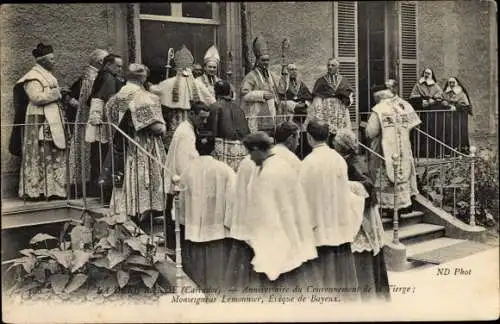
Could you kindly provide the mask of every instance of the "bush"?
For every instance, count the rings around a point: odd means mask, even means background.
[[[423,171],[418,174],[418,180],[421,193],[429,199],[437,206],[452,214],[454,210],[453,206],[455,201],[455,216],[469,225],[470,219],[470,201],[471,193],[470,160],[464,158],[460,158],[454,162],[452,161],[442,165],[437,165],[425,167]],[[478,153],[475,159],[475,214],[476,224],[482,226],[486,227],[498,224],[499,220],[499,197],[498,162],[493,152],[488,149],[482,149]]]
[[[61,234],[56,248],[48,249],[48,241],[58,241],[55,237],[42,233],[35,235],[30,241],[31,247],[20,251],[23,257],[16,259],[7,271],[15,271],[15,285],[10,289],[10,293],[22,293],[35,294],[42,291],[49,291],[66,300],[72,293],[84,291],[88,293],[100,294],[107,298],[117,292],[146,292],[161,293],[166,291],[159,283],[159,274],[154,265],[165,257],[158,252],[157,246],[153,244],[149,236],[139,232],[136,226],[129,222],[121,223],[112,217],[105,217],[95,220],[89,215],[85,215],[83,224],[76,225],[70,233],[71,241],[70,249],[67,249],[68,242],[64,242],[65,233]],[[69,228],[68,223],[65,230]]]

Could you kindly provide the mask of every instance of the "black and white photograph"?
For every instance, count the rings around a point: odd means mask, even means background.
[[[5,3],[0,6],[1,170],[2,321],[12,323],[113,323],[250,322],[492,320],[500,317],[498,102],[498,4],[491,0],[329,1],[74,3]]]

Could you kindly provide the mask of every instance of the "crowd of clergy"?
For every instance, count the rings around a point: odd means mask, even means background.
[[[155,85],[148,82],[149,68],[134,62],[124,69],[121,57],[100,49],[95,50],[80,78],[68,89],[61,88],[52,72],[55,65],[54,48],[40,43],[32,52],[37,64],[15,84],[14,91],[15,121],[9,149],[11,153],[22,158],[18,196],[27,199],[67,197],[67,173],[73,190],[102,196],[116,210],[140,223],[167,211],[167,243],[175,248],[173,218],[179,217],[182,229],[182,259],[185,272],[202,288],[224,287],[238,291],[246,287],[311,287],[329,289],[343,289],[342,300],[390,299],[388,278],[383,254],[384,234],[379,210],[411,208],[411,197],[417,194],[416,176],[409,133],[422,122],[412,106],[397,95],[397,82],[391,80],[372,90],[376,104],[367,123],[362,125],[372,150],[379,154],[363,162],[358,153],[358,141],[351,127],[349,107],[353,102],[353,89],[346,78],[339,73],[339,63],[334,57],[327,60],[327,72],[317,79],[311,92],[300,78],[295,64],[287,64],[279,77],[269,70],[270,57],[266,41],[260,35],[252,42],[256,63],[238,87],[216,76],[220,59],[216,46],[210,47],[205,54],[203,72],[195,63],[189,49],[184,46],[174,54],[175,75]],[[426,105],[433,104],[431,97],[417,92],[428,83],[419,81],[411,97]],[[179,207],[174,209],[173,178],[180,179]],[[422,79],[432,78],[432,71],[426,69]]]

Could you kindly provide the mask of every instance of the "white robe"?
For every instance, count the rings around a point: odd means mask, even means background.
[[[179,84],[179,99],[177,102],[173,102],[173,89],[176,82],[177,76],[164,80],[156,86],[151,87],[151,91],[159,95],[161,100],[161,104],[170,108],[184,109],[189,110],[190,108],[190,100],[193,100],[194,94],[194,88],[190,85],[194,83],[197,90],[201,101],[208,105],[214,104],[216,100],[214,95],[210,91],[201,80],[195,79],[188,72],[188,75],[182,75]]]
[[[350,201],[351,195],[351,188],[348,180],[347,165],[342,156],[325,144],[321,144],[312,149],[313,150],[302,162],[300,173],[300,181],[304,188],[314,225],[316,226],[314,231],[316,246],[337,246],[347,243],[352,242],[360,227],[362,219],[360,217],[361,213],[354,212]]]
[[[175,174],[175,175],[182,176],[182,175],[193,159],[199,157],[199,153],[196,149],[196,135],[192,124],[188,121],[183,121],[176,129],[169,147],[166,162],[166,168]],[[167,177],[167,185],[170,185],[172,174],[168,174]]]
[[[225,238],[228,234],[225,227],[226,219],[230,217],[232,198],[234,194],[235,187],[236,175],[232,169],[226,164],[215,159],[211,156],[201,156],[191,161],[181,180],[181,185],[187,189],[181,192],[180,198],[181,208],[180,222],[185,225],[185,238],[190,241],[195,242],[204,242],[217,240]]]
[[[247,224],[247,212],[248,190],[249,182],[254,172],[258,171],[256,164],[251,159],[249,154],[240,163],[236,176],[235,194],[232,200],[233,207],[232,208],[232,212],[226,220],[225,225],[231,230],[228,236],[237,240],[247,241],[249,237],[249,230]]]
[[[289,162],[290,164],[297,173],[300,171],[301,160],[291,151],[284,145],[282,144],[276,144],[272,149],[273,153]]]
[[[271,280],[275,280],[282,274],[301,266],[301,264],[317,257],[310,218],[303,190],[297,180],[297,175],[293,168],[286,160],[274,155],[265,160],[262,167],[256,167],[249,181],[246,221],[249,232],[249,242],[254,252],[254,257],[251,262],[256,272],[263,273]]]

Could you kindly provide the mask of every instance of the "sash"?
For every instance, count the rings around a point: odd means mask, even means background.
[[[44,115],[47,123],[55,146],[60,149],[66,149],[66,144],[63,120],[61,114],[61,109],[58,101],[56,101],[42,106]],[[56,78],[51,73],[40,66],[36,65],[24,76],[16,84],[22,84],[28,81],[37,80],[45,88],[43,89],[50,88],[48,89],[58,88],[58,83]],[[36,114],[36,110],[37,106],[29,103],[27,109],[26,114]]]
[[[403,183],[409,180],[412,168],[412,154],[409,135],[410,130],[421,123],[420,119],[409,103],[398,97],[388,99],[384,99],[373,108],[380,122],[382,133],[382,146],[383,154],[386,160],[385,166],[389,180],[395,184]],[[397,164],[397,168],[395,171],[392,157],[395,153],[398,157]]]

